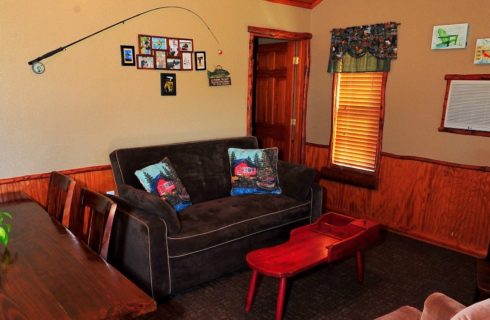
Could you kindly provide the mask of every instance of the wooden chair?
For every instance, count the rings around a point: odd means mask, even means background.
[[[68,176],[57,172],[52,172],[50,176],[46,206],[46,210],[50,216],[54,217],[58,222],[62,223],[65,227],[69,227],[71,206],[75,185],[76,184],[75,180]]]
[[[86,188],[81,188],[79,211],[80,217],[79,221],[83,224],[81,239],[84,242],[95,251],[105,260],[107,260],[108,249],[111,231],[117,204],[107,197],[99,193],[90,190]]]

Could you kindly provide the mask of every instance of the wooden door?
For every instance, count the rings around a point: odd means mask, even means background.
[[[257,52],[255,60],[255,78],[252,133],[257,137],[262,148],[273,147],[279,147],[279,158],[286,161],[291,161],[291,147],[292,135],[291,124],[293,112],[293,80],[294,72],[293,67],[294,45],[293,41],[268,44],[261,44],[257,46]]]

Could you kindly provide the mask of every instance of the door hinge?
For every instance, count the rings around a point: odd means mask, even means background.
[[[299,56],[295,56],[294,58],[293,56],[293,65],[298,65],[299,63]]]
[[[296,126],[296,119],[294,118],[292,119],[291,120],[291,126]]]

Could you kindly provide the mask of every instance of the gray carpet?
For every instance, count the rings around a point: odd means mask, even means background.
[[[319,267],[290,280],[284,319],[327,319],[344,320],[371,319],[389,312],[403,305],[411,305],[420,309],[425,298],[431,293],[437,291],[442,292],[465,304],[472,302],[475,285],[475,260],[471,257],[394,234],[389,232],[382,243],[365,252],[365,280],[362,285],[356,281],[354,257],[329,265]],[[266,277],[260,282],[250,314],[245,314],[244,305],[251,271],[243,271],[222,278],[171,297],[159,305],[156,313],[140,319],[274,319],[278,280]]]

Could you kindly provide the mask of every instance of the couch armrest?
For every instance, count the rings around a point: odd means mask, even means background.
[[[379,317],[374,320],[419,320],[421,315],[421,312],[417,309],[413,307],[409,306],[404,306],[392,312],[380,317]]]
[[[180,232],[181,227],[179,218],[177,213],[171,205],[159,197],[155,195],[129,185],[121,185],[119,188],[119,196],[133,207],[157,216],[165,220],[169,235],[174,235]]]
[[[319,218],[323,212],[323,201],[324,197],[323,193],[326,192],[321,186],[315,183],[312,185],[310,193],[311,199],[311,213],[310,222],[313,222]]]
[[[171,290],[167,245],[167,226],[164,220],[155,214],[149,213],[133,207],[127,202],[120,198],[113,196],[109,197],[118,204],[112,228],[108,257],[108,262],[115,267],[128,278],[156,300],[160,300],[168,295]]]
[[[316,171],[303,165],[295,164],[279,160],[277,165],[277,169],[279,178],[279,183],[283,194],[301,201],[307,199],[311,188],[314,182]]]
[[[424,308],[422,312],[421,320],[448,320],[450,319],[461,310],[465,308],[465,306],[453,299],[441,293],[437,292],[427,297],[424,303]]]

